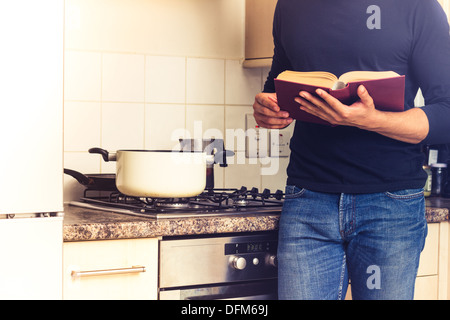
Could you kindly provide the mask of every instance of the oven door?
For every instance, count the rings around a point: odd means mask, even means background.
[[[277,300],[277,279],[270,279],[259,281],[235,284],[211,286],[199,287],[191,287],[171,289],[160,289],[160,300]]]

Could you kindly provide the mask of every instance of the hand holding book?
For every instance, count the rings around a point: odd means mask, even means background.
[[[314,96],[318,96],[316,90],[320,89],[338,100],[344,105],[351,105],[361,99],[357,92],[359,86],[363,85],[373,100],[376,109],[384,111],[404,111],[404,100],[405,78],[394,72],[370,72],[362,71],[350,72],[342,75],[339,79],[335,76],[326,72],[303,72],[285,71],[280,74],[275,81],[278,104],[281,110],[288,111],[292,118],[302,121],[331,125],[329,122],[315,115],[300,109],[295,100],[302,91]]]
[[[316,92],[317,96],[305,91],[301,91],[299,96],[294,100],[298,103],[301,110],[306,112],[333,125],[342,125],[364,127],[366,121],[370,121],[374,113],[377,112],[372,98],[362,84],[357,89],[358,100],[349,106],[345,105],[322,89],[317,89]]]
[[[255,97],[255,101],[253,105],[254,113],[254,117],[257,123],[261,127],[271,129],[281,129],[289,125],[293,120],[289,115],[289,113],[279,109],[278,102],[274,93],[260,93]]]
[[[277,89],[278,103],[281,110],[286,109],[286,97],[289,102],[290,116],[305,121],[327,124],[354,126],[365,130],[372,131],[390,138],[404,142],[414,144],[420,143],[427,135],[429,131],[429,124],[426,113],[420,108],[414,108],[404,111],[404,94],[405,80],[404,76],[396,76],[383,79],[367,80],[360,82],[349,82],[344,89],[333,90],[328,88],[294,83],[294,87],[290,89],[291,99]],[[300,84],[300,88],[295,87]]]

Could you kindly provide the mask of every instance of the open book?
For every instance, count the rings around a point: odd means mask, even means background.
[[[331,73],[318,71],[308,72],[284,71],[275,79],[275,85],[278,103],[281,109],[289,112],[291,117],[298,120],[303,121],[329,125],[329,123],[304,111],[300,110],[299,104],[294,101],[295,97],[299,96],[300,91],[306,91],[315,95],[316,88],[320,88],[336,98],[344,104],[349,105],[359,100],[357,93],[357,89],[360,85],[364,85],[373,99],[376,109],[384,111],[404,111],[404,103],[405,77],[398,74],[392,71],[354,71],[345,73],[338,78]]]

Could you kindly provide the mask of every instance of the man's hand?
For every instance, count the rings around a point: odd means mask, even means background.
[[[300,109],[305,111],[329,122],[334,125],[342,125],[362,127],[367,127],[367,125],[379,110],[376,110],[374,105],[373,100],[365,88],[361,84],[357,91],[360,100],[349,106],[345,105],[324,91],[319,88],[316,92],[319,97],[314,96],[307,92],[303,91],[299,93],[300,97],[296,98],[295,101],[300,104]]]
[[[289,117],[289,113],[285,111],[281,111],[277,103],[276,94],[274,93],[260,93],[255,97],[255,101],[253,105],[254,113],[254,117],[258,125],[261,127],[269,129],[280,129],[286,127],[291,123],[292,123],[293,119]]]
[[[429,129],[428,119],[424,111],[419,108],[413,108],[403,112],[386,112],[375,109],[373,100],[362,84],[357,91],[360,100],[349,106],[343,104],[338,100],[319,88],[316,92],[319,97],[314,96],[303,90],[295,100],[299,105],[300,109],[325,120],[334,125],[340,125],[353,126],[362,129],[376,132],[390,138],[409,143],[415,144],[419,143],[427,136]]]

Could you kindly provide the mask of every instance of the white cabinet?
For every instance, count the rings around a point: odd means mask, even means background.
[[[244,67],[267,67],[271,65],[272,61],[274,47],[272,34],[273,20],[274,13],[277,0],[246,0],[245,42],[245,56]]]
[[[418,272],[418,276],[416,279],[415,290],[415,294],[414,298],[417,300],[435,300],[439,298],[439,246],[441,233],[440,232],[441,223],[430,223],[428,226],[428,232],[424,249],[421,254]],[[442,225],[447,225],[446,223],[442,223]]]
[[[9,299],[49,299],[53,300],[62,298],[62,261],[63,217],[47,217],[45,218],[28,218],[0,219],[0,300]]]
[[[63,299],[117,299],[121,300],[128,299],[157,299],[158,261],[158,239],[129,239],[125,240],[88,241],[76,242],[64,242],[64,279]]]
[[[418,276],[438,275],[439,250],[440,223],[428,223],[428,232],[424,248],[421,254],[418,272]]]

